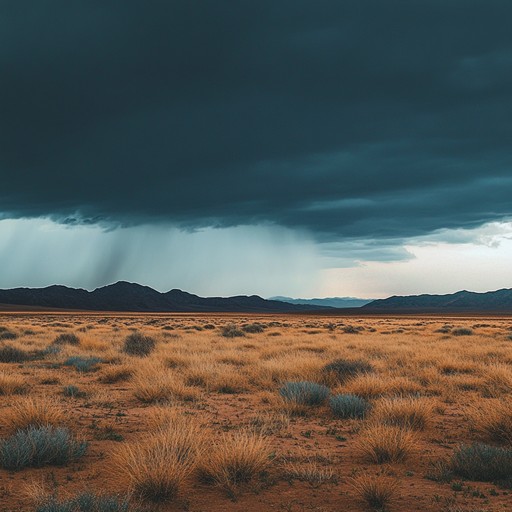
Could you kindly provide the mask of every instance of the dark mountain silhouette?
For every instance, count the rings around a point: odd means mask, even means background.
[[[76,289],[58,285],[51,286],[44,288],[19,288],[4,290],[0,290],[0,304],[21,306],[29,307],[105,311],[154,312],[255,312],[261,313],[270,312],[294,312],[318,310],[319,306],[296,305],[274,300],[266,300],[258,296],[211,297],[205,298],[176,289],[163,293],[157,291],[147,286],[122,281],[114,284],[98,288],[91,292],[83,289]]]
[[[512,312],[512,289],[502,289],[500,290],[482,293],[471,292],[464,290],[452,294],[440,295],[432,295],[394,296],[384,299],[374,300],[360,309],[365,310],[408,311],[418,310],[419,311],[450,311],[454,312],[477,311],[495,311]]]

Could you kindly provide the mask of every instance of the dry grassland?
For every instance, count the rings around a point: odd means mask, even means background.
[[[151,315],[7,313],[0,316],[0,510],[24,512],[259,511],[298,512],[309,511],[484,512],[512,510],[512,319],[503,318],[381,318],[233,315]]]

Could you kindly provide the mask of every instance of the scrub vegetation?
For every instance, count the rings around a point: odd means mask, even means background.
[[[497,512],[510,509],[512,501],[512,367],[511,320],[507,318],[367,317],[183,314],[176,315],[33,313],[1,313],[2,333],[9,333],[0,340],[0,509],[27,512],[153,512],[226,510],[238,512],[319,510],[324,512],[355,511]]]

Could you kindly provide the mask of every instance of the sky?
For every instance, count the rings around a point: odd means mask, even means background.
[[[386,297],[393,294],[448,293],[463,289],[482,291],[512,286],[512,95],[512,4],[507,0],[386,0],[261,0],[255,1],[73,0],[0,2],[0,288],[62,284],[90,289],[123,279],[163,290],[179,288],[202,295],[257,294],[261,295]]]

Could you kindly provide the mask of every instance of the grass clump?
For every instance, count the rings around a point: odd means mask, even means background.
[[[0,332],[0,340],[13,340],[18,338],[18,336],[17,334],[13,332],[8,330],[3,330],[5,331]]]
[[[103,361],[99,358],[91,356],[90,357],[72,356],[67,359],[63,364],[66,366],[73,366],[78,372],[82,373],[86,373],[98,370],[98,364]]]
[[[341,419],[361,419],[365,417],[370,408],[370,404],[365,399],[349,394],[340,394],[338,395],[334,395],[330,397],[329,402],[330,408],[334,416]]]
[[[62,333],[55,338],[53,342],[54,345],[69,345],[76,346],[80,344],[80,340],[78,336],[76,334],[72,333]]]
[[[38,500],[35,512],[131,512],[136,512],[130,506],[128,498],[116,496],[99,496],[89,492],[84,492],[70,499],[64,500],[59,500],[54,496],[46,496]]]
[[[155,502],[172,501],[178,497],[183,487],[195,468],[197,459],[202,450],[203,440],[201,431],[195,424],[184,419],[175,417],[173,421],[159,429],[155,433],[140,441],[120,446],[115,455],[114,460],[116,471],[123,481],[127,480],[131,492],[140,498]]]
[[[376,424],[368,427],[362,431],[357,443],[357,447],[360,453],[368,460],[377,464],[401,462],[409,456],[415,447],[416,443],[413,435],[410,431],[400,427]]]
[[[99,381],[104,384],[112,384],[120,382],[124,382],[130,380],[134,373],[132,369],[127,366],[112,366],[105,370],[103,374],[99,377]]]
[[[480,434],[490,440],[500,443],[504,443],[512,446],[512,400],[505,400],[479,401],[471,410],[469,414],[469,419],[474,429]]]
[[[31,427],[20,430],[0,444],[0,464],[4,469],[17,471],[27,467],[39,467],[51,465],[59,466],[82,457],[87,449],[87,443],[73,438],[69,431],[65,428],[49,426]]]
[[[126,337],[123,346],[122,351],[129,355],[141,357],[146,357],[152,353],[156,346],[156,341],[152,337],[146,336],[137,332],[135,332]]]
[[[353,480],[352,487],[359,498],[363,500],[372,509],[382,511],[387,510],[389,506],[395,499],[397,490],[397,482],[389,477],[382,475],[374,475],[364,474]]]
[[[227,338],[244,337],[245,335],[244,331],[240,329],[234,324],[231,323],[221,328],[221,334],[222,336]]]
[[[24,397],[16,400],[12,406],[3,413],[1,420],[2,425],[10,432],[13,433],[19,430],[24,430],[33,427],[59,426],[65,422],[66,416],[64,412],[54,401],[47,399],[35,399],[31,397]]]
[[[380,423],[416,430],[424,430],[431,421],[433,413],[433,405],[431,401],[427,399],[408,397],[402,397],[398,398],[385,398],[378,401],[374,408],[372,417]]]
[[[473,480],[489,482],[512,479],[512,449],[506,448],[496,447],[480,443],[476,443],[472,445],[461,445],[453,454],[451,460],[451,469],[457,474],[465,478]]]
[[[295,382],[286,382],[283,387],[279,390],[280,395],[286,400],[302,405],[306,405],[315,406],[320,405],[325,402],[329,394],[329,390],[326,386],[312,382],[306,381],[299,381]]]
[[[17,374],[13,374],[5,372],[0,372],[0,395],[6,395],[23,394],[27,392],[28,386],[26,382],[22,376]]]
[[[250,482],[255,476],[265,469],[269,461],[269,450],[265,438],[257,434],[242,432],[229,435],[225,434],[205,453],[199,464],[198,471],[202,481],[219,485],[229,491],[233,491],[239,485]]]
[[[336,383],[343,383],[350,379],[359,375],[373,372],[374,368],[370,363],[359,360],[348,360],[338,359],[326,365],[322,368],[322,372],[330,381],[334,381]]]

